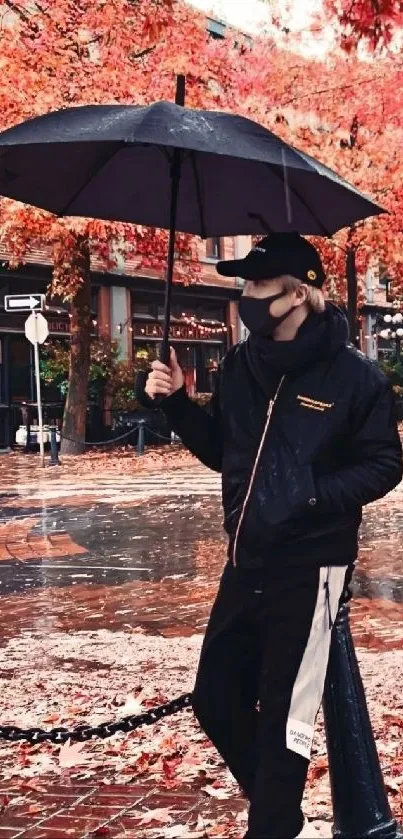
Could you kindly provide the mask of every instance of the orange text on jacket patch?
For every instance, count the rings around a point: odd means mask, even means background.
[[[313,399],[310,397],[302,395],[298,395],[297,399],[302,407],[313,410],[324,412],[333,408],[335,403],[328,403]]]

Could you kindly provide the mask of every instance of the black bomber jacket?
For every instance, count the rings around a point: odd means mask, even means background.
[[[229,556],[235,564],[247,567],[262,567],[273,561],[281,563],[309,562],[321,565],[344,565],[354,562],[358,548],[358,535],[363,506],[385,495],[399,483],[402,477],[402,450],[396,422],[394,396],[388,381],[378,367],[350,345],[343,343],[330,357],[314,360],[295,376],[283,376],[272,399],[268,401],[251,373],[247,360],[246,341],[230,349],[222,364],[210,404],[204,410],[190,399],[183,388],[164,400],[161,405],[173,428],[188,449],[205,465],[221,473],[225,529],[229,537]]]

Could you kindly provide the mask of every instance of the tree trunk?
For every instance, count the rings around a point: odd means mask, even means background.
[[[78,248],[75,258],[79,265],[82,282],[71,303],[71,340],[68,389],[64,413],[61,447],[61,455],[76,455],[82,453],[85,449],[86,422],[88,397],[88,386],[90,363],[91,313],[91,287],[89,242],[86,236],[77,238]]]

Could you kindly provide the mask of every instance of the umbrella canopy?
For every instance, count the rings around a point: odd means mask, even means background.
[[[363,218],[383,212],[382,208],[367,198],[334,172],[306,154],[290,146],[260,125],[246,118],[224,113],[189,109],[169,102],[160,102],[149,106],[93,105],[66,109],[35,118],[0,133],[0,194],[40,207],[60,216],[82,216],[167,228],[172,226],[171,201],[174,149],[180,152],[180,175],[175,229],[204,237],[253,234],[291,230],[304,234],[328,235]]]

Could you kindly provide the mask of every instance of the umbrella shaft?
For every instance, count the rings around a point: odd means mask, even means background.
[[[170,216],[169,238],[165,293],[164,310],[163,335],[162,340],[160,358],[163,363],[169,364],[169,337],[171,306],[171,299],[173,279],[173,273],[175,253],[176,225],[178,198],[181,169],[181,153],[179,149],[175,149],[171,169],[171,193]]]

